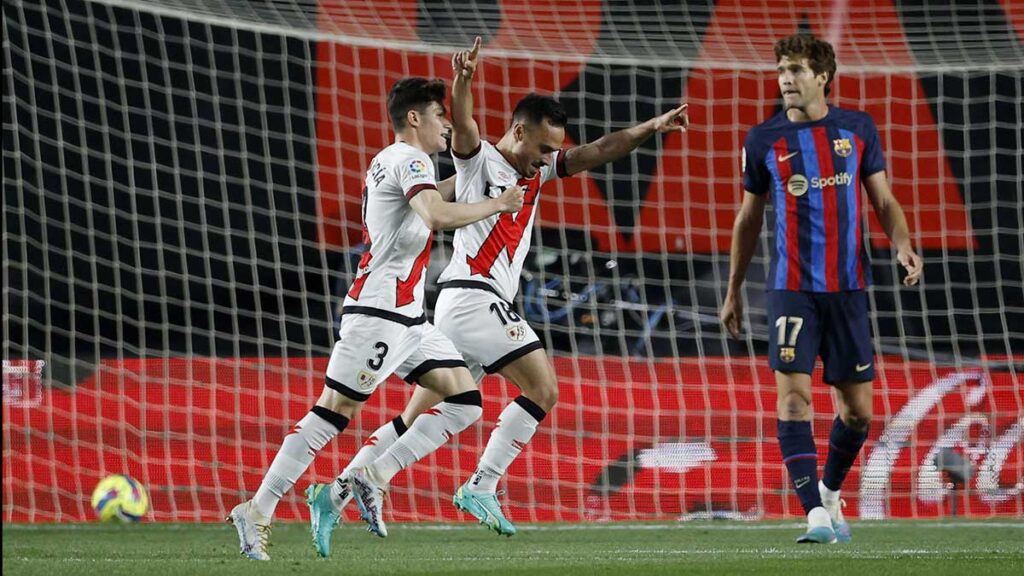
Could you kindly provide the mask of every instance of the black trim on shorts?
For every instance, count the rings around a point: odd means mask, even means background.
[[[539,423],[543,421],[546,416],[547,412],[534,402],[528,398],[522,395],[514,398],[514,402],[522,408]]]
[[[460,393],[444,398],[444,402],[459,405],[466,405],[482,407],[482,396],[479,390],[472,390]]]
[[[507,300],[492,286],[483,282],[471,280],[452,280],[450,281],[442,282],[437,284],[438,290],[443,290],[447,288],[458,288],[480,290],[489,292],[493,294],[503,301],[510,304],[512,303]]]
[[[483,366],[484,371],[489,374],[495,374],[510,363],[518,359],[535,350],[544,348],[543,344],[539,341],[535,341],[511,352],[502,357],[492,364]]]
[[[445,359],[443,360],[426,360],[411,371],[404,379],[407,383],[416,383],[420,377],[432,370],[440,368],[450,368],[463,367],[469,369],[464,360],[458,359]]]
[[[407,425],[405,424],[400,415],[392,419],[392,424],[395,429],[397,436],[401,437],[408,429]]]
[[[481,151],[482,147],[482,138],[478,143],[476,147],[468,154],[464,155],[457,152],[453,148],[451,151],[453,157],[460,160],[468,160],[474,157]]]
[[[365,394],[358,392],[347,386],[329,377],[325,377],[325,385],[329,388],[353,400],[360,402],[365,402],[370,398],[370,394]]]
[[[408,327],[424,324],[427,320],[425,314],[415,318],[402,315],[395,312],[364,306],[345,306],[342,311],[342,316],[349,314],[357,314],[375,317],[401,324]]]
[[[349,422],[349,418],[318,405],[316,405],[309,411],[312,413],[331,424],[337,429],[339,433],[345,430]]]

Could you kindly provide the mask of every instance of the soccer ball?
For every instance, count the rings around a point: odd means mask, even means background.
[[[132,522],[140,520],[149,509],[149,500],[146,490],[139,481],[124,475],[111,475],[102,480],[93,491],[91,502],[93,509],[101,521],[111,521]]]

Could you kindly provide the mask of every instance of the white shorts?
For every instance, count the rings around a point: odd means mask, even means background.
[[[366,401],[377,386],[393,373],[414,384],[425,372],[438,368],[466,367],[465,361],[452,342],[433,325],[423,320],[412,325],[362,313],[344,313],[338,340],[335,345],[327,368],[326,385],[348,397],[360,401]]]
[[[436,301],[434,319],[438,329],[453,342],[455,346],[463,355],[474,378],[478,381],[486,374],[496,373],[508,364],[534,350],[544,348],[534,330],[515,311],[513,307],[496,294],[485,290],[465,288],[443,288]]]

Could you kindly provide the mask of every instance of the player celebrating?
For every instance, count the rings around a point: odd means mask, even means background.
[[[760,233],[766,202],[770,194],[776,221],[767,297],[770,366],[775,372],[777,388],[778,435],[782,456],[808,519],[808,529],[797,542],[824,543],[850,540],[850,530],[841,513],[840,487],[867,437],[872,411],[872,382],[874,375],[866,289],[871,281],[869,259],[863,243],[861,183],[907,274],[904,285],[916,285],[922,272],[922,260],[913,250],[904,213],[889,188],[877,129],[868,114],[829,106],[825,102],[837,69],[832,45],[802,33],[777,41],[774,51],[785,110],[749,131],[744,147],[744,196],[733,230],[729,284],[720,318],[731,335],[739,339],[742,326],[743,304],[741,286]],[[811,374],[819,354],[824,364],[824,381],[832,386],[838,413],[832,427],[822,482],[818,483],[817,454],[811,428]]]
[[[430,154],[446,150],[450,125],[445,117],[443,81],[409,77],[396,83],[388,96],[388,107],[397,140],[374,157],[366,174],[363,200],[364,241],[368,247],[360,261],[358,273],[344,301],[342,326],[327,368],[325,387],[315,406],[287,435],[253,499],[235,506],[228,519],[237,529],[243,554],[254,560],[266,560],[270,520],[279,501],[311,463],[317,452],[346,427],[381,381],[394,372],[425,387],[444,399],[432,410],[415,421],[404,436],[367,467],[349,471],[350,485],[362,512],[380,536],[387,535],[381,516],[383,491],[393,474],[429,453],[476,420],[482,413],[481,396],[467,366],[453,344],[425,319],[423,276],[428,261],[434,230],[456,228],[499,213],[514,213],[523,207],[523,192],[514,186],[500,196],[477,203],[453,203],[445,201],[438,190]]]
[[[456,169],[456,201],[477,202],[498,196],[511,187],[520,186],[526,197],[520,213],[492,216],[455,232],[453,258],[438,280],[441,291],[434,310],[437,326],[464,355],[477,381],[486,373],[499,373],[519,387],[523,393],[503,410],[473,476],[454,494],[454,504],[500,534],[512,536],[517,529],[504,517],[496,496],[497,482],[528,442],[558,399],[557,379],[552,366],[534,330],[512,309],[523,264],[528,251],[541,187],[554,178],[575,174],[625,156],[653,135],[687,128],[686,104],[641,124],[602,137],[593,143],[562,151],[567,117],[561,105],[550,97],[527,95],[515,107],[511,126],[496,145],[482,140],[474,118],[470,84],[477,66],[481,39],[477,37],[472,49],[454,54],[452,153]],[[401,439],[409,422],[417,423],[424,413],[442,399],[436,392],[417,386],[402,416],[376,430],[349,466],[358,466]],[[344,484],[335,482],[331,497],[310,498],[312,515],[336,517],[344,502]],[[331,526],[323,523],[319,532],[314,526],[314,541],[320,554],[327,555]]]

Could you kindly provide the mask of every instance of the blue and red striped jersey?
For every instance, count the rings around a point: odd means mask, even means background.
[[[756,194],[770,193],[774,223],[774,243],[767,285],[768,289],[817,292],[833,292],[864,289],[871,283],[870,260],[864,243],[861,183],[868,177],[886,169],[876,126],[868,114],[830,106],[824,119],[811,122],[791,122],[783,111],[749,131],[744,147],[744,184],[747,191]]]

